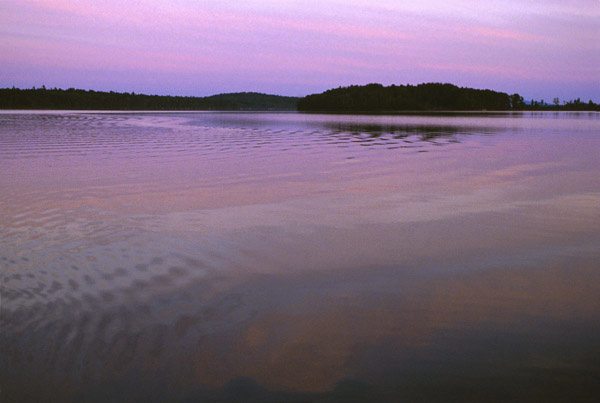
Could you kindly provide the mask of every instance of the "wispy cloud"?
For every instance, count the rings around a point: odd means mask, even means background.
[[[514,88],[541,77],[557,80],[554,86],[568,90],[570,82],[589,82],[589,96],[599,97],[598,81],[600,58],[600,2],[589,0],[572,1],[460,0],[455,1],[425,0],[419,2],[336,0],[217,2],[182,0],[165,1],[151,0],[126,1],[6,0],[0,4],[0,49],[6,64],[53,68],[52,77],[58,77],[60,70],[69,68],[94,69],[90,76],[90,85],[104,71],[143,71],[168,74],[217,74],[224,83],[228,77],[243,90],[244,82],[250,87],[272,75],[277,77],[273,90],[286,94],[285,71],[289,79],[289,88],[297,88],[296,76],[317,83],[305,92],[329,88],[353,80],[357,82],[406,82],[412,80],[469,82],[468,73],[481,80],[487,77],[499,86]],[[11,85],[15,72],[0,67],[0,85]]]

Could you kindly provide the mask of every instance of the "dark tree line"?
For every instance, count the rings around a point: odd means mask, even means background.
[[[298,98],[247,92],[215,95],[207,97],[191,97],[147,95],[131,93],[103,92],[99,91],[74,89],[49,89],[43,88],[22,89],[12,88],[0,89],[0,109],[58,109],[81,110],[296,110]]]
[[[526,110],[534,108],[524,102],[523,97],[518,94],[509,95],[502,92],[459,87],[451,84],[431,83],[415,85],[393,85],[386,87],[380,84],[370,84],[363,86],[356,86],[342,87],[307,96],[298,100],[298,111],[329,111],[333,112],[342,111],[357,112],[366,111],[403,111],[412,110],[416,111],[431,110]],[[585,104],[586,109],[599,110],[596,104]],[[566,104],[560,107],[561,110],[569,110],[570,104]]]
[[[386,87],[380,84],[369,84],[365,86],[354,86],[332,89],[320,94],[310,95],[299,100],[298,109],[302,111],[320,110],[325,111],[385,111],[408,110],[505,110],[510,109],[514,100],[506,94],[489,90],[479,90],[467,88],[460,88],[451,84],[428,83],[415,86],[409,85],[394,85]],[[515,98],[518,102],[521,98]]]
[[[74,89],[52,89],[40,88],[24,89],[10,88],[0,89],[0,109],[60,109],[83,110],[282,110],[350,112],[425,110],[583,110],[600,111],[600,106],[590,101],[586,103],[579,99],[560,102],[559,98],[554,98],[551,104],[541,101],[532,100],[527,104],[519,94],[508,95],[502,92],[457,87],[451,84],[429,83],[414,86],[404,85],[384,87],[380,84],[371,84],[364,86],[355,86],[333,89],[301,98],[280,96],[249,92],[222,94],[205,97],[163,96]]]

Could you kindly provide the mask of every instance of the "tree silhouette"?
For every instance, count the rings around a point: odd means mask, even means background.
[[[47,89],[43,86],[38,89],[24,89],[10,88],[0,89],[0,109],[55,109],[94,110],[295,110],[299,98],[255,93],[242,93],[222,94],[206,97],[188,97],[147,95],[132,93],[100,92],[91,90],[87,91],[71,88],[66,90],[58,89]]]

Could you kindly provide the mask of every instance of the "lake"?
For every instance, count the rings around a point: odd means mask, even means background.
[[[600,392],[600,113],[564,112],[373,115],[336,115],[236,112],[107,112],[1,111],[0,116],[0,401],[470,401],[593,400]]]

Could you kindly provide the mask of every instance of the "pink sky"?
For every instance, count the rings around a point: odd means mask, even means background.
[[[600,0],[469,0],[371,1],[345,0],[283,0],[213,1],[191,0],[94,0],[2,0],[0,7],[0,87],[27,87],[38,86],[201,96],[224,92],[251,91],[301,96],[340,86],[378,82],[386,85],[428,82],[450,82],[458,85],[519,93],[527,99],[578,98],[600,102]]]

